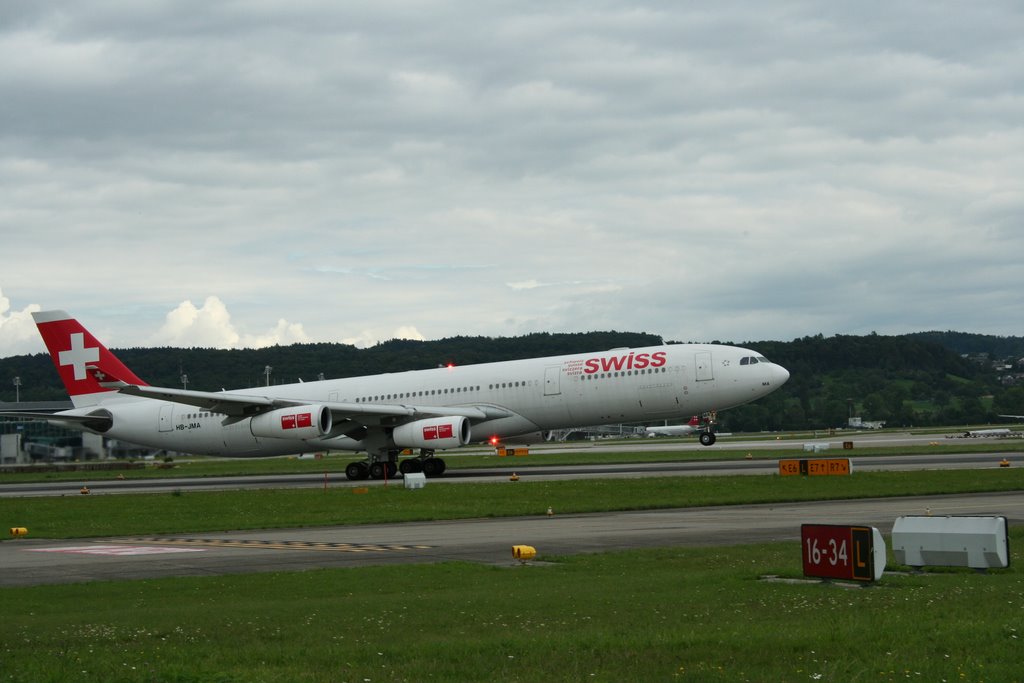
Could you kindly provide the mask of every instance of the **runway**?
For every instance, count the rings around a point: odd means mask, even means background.
[[[1012,524],[1024,524],[1024,492],[1000,493],[738,506],[435,522],[191,534],[174,536],[63,540],[17,539],[0,543],[0,587],[178,576],[209,576],[256,572],[312,570],[318,568],[451,561],[462,561],[513,566],[512,545],[525,544],[537,548],[539,560],[559,555],[649,547],[725,545],[798,539],[802,522],[870,525],[887,534],[898,515],[1002,515]]]
[[[177,477],[154,479],[90,480],[84,472],[82,480],[0,485],[0,498],[15,497],[78,495],[82,486],[86,484],[93,494],[138,493],[167,493],[175,491],[230,490],[269,488],[314,488],[323,487],[384,486],[384,480],[348,481],[343,473],[229,476],[221,477]],[[475,483],[508,479],[514,473],[525,481],[676,476],[766,475],[778,472],[778,461],[774,459],[750,460],[733,457],[729,460],[602,464],[559,465],[555,466],[512,464],[506,467],[467,469],[450,468],[439,481],[455,483]],[[794,450],[792,458],[815,457],[851,457],[854,471],[989,468],[997,467],[1004,458],[1014,467],[1024,467],[1024,452],[966,454],[943,452],[925,455],[901,456],[852,456],[840,450],[822,454],[804,454]],[[399,479],[390,481],[388,485],[403,485]],[[539,453],[534,460],[543,459]]]
[[[1001,515],[1012,524],[1024,524],[1024,492],[833,501],[531,517],[190,534],[172,536],[61,540],[21,538],[0,542],[0,587],[178,576],[201,576],[458,560],[512,566],[511,546],[523,543],[537,548],[540,560],[559,555],[661,546],[723,545],[798,539],[802,523],[830,523],[870,525],[887,534],[898,515]],[[777,473],[777,460],[747,460],[723,452],[724,460],[600,465],[536,466],[518,469],[522,481],[617,477],[758,474]],[[324,486],[324,474],[110,481],[89,482],[94,494],[165,492],[177,489],[198,490]],[[940,452],[926,455],[853,457],[854,471],[953,468],[996,468],[1004,457],[1016,468],[1024,465],[1018,442],[1008,442],[1007,453],[963,454]],[[0,485],[0,497],[79,495],[77,482]],[[449,469],[446,482],[492,481],[510,476],[516,463],[499,469]],[[328,476],[329,486],[381,486],[385,482],[348,482],[341,473]],[[644,442],[634,447],[664,449],[666,444]],[[791,458],[814,456],[800,452],[795,444]],[[836,449],[828,457],[843,457],[853,454]],[[773,441],[762,441],[763,447],[779,447]],[[742,442],[741,449],[756,447],[753,442]]]
[[[454,482],[479,482],[506,479],[514,473],[525,479],[541,480],[667,476],[704,476],[746,474],[772,474],[778,472],[778,461],[774,459],[740,459],[737,453],[770,450],[793,451],[787,458],[853,458],[853,471],[892,470],[948,469],[996,467],[1003,458],[1014,467],[1024,467],[1024,443],[1019,439],[1004,439],[1008,450],[998,453],[967,454],[954,452],[956,443],[977,441],[947,438],[942,435],[896,434],[861,434],[839,438],[809,439],[805,441],[766,439],[732,441],[725,437],[709,450],[690,439],[638,439],[634,442],[587,442],[575,445],[554,443],[532,448],[527,462],[513,457],[500,459],[503,466],[490,468],[449,468],[440,480]],[[74,496],[85,483],[93,494],[165,494],[179,490],[218,490],[251,488],[294,487],[402,485],[400,479],[387,482],[382,480],[348,481],[343,473],[289,474],[206,477],[181,477],[106,479],[90,479],[86,471],[80,480],[0,484],[0,498],[18,498],[36,496]],[[696,452],[714,459],[717,454],[730,459],[649,463],[638,462],[603,465],[538,465],[547,454],[576,453],[603,453]],[[907,456],[857,456],[857,451],[843,450],[843,440],[851,440],[858,447],[941,444],[934,454]],[[822,453],[804,453],[804,444],[825,444],[829,450]],[[445,454],[445,458],[455,463],[461,455]]]

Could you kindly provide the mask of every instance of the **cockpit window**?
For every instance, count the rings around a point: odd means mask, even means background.
[[[762,356],[758,356],[757,358],[760,362],[765,363],[769,363],[770,361],[766,358]]]
[[[749,365],[761,363],[771,363],[768,359],[762,356],[757,356],[755,357],[745,357],[740,360],[740,365]]]

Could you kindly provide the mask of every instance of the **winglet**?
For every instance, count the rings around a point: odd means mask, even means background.
[[[45,345],[68,393],[76,407],[95,404],[102,396],[127,384],[146,385],[76,320],[63,311],[43,311],[32,314]]]

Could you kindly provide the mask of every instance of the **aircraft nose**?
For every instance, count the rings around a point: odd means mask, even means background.
[[[786,382],[790,377],[789,371],[780,365],[774,364],[775,376],[776,374],[773,384],[777,386],[780,386]]]

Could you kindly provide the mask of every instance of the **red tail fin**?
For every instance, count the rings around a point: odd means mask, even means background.
[[[69,395],[76,406],[95,403],[96,395],[114,391],[125,384],[146,385],[75,319],[63,311],[44,311],[32,314],[38,329]]]

